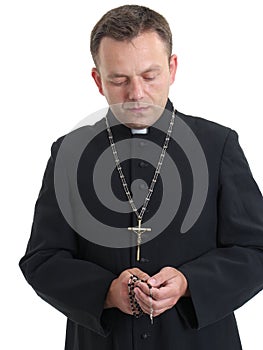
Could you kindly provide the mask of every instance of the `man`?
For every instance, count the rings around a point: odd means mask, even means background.
[[[27,280],[41,297],[62,312],[68,317],[66,343],[65,350],[100,349],[203,350],[242,349],[233,312],[262,289],[263,285],[263,210],[262,196],[253,178],[234,131],[203,119],[184,115],[174,109],[172,102],[168,98],[170,85],[174,82],[178,60],[172,53],[172,36],[166,20],[159,14],[143,6],[127,5],[112,10],[105,14],[93,29],[91,36],[91,51],[96,67],[92,69],[92,76],[100,92],[106,99],[110,107],[105,118],[94,125],[78,129],[54,143],[37,202],[31,236],[25,256],[20,260],[20,266]],[[110,183],[115,196],[124,204],[130,205],[131,211],[121,213],[100,204],[91,181],[99,181],[94,174],[99,157],[107,149],[114,152],[103,159],[115,168],[112,174],[105,164],[99,176],[111,177]],[[82,207],[76,198],[71,177],[76,180],[80,197],[91,215],[82,226],[80,214]],[[139,206],[134,199],[136,190],[132,182],[137,179],[144,179],[146,195]],[[74,157],[74,148],[80,140],[83,151],[78,159],[75,175],[71,175],[69,165]],[[117,145],[127,146],[130,159],[121,158],[122,148]],[[146,160],[142,160],[145,155],[157,158],[156,167]],[[108,226],[108,235],[102,235],[100,222]],[[170,195],[171,199],[163,210],[163,204]],[[165,183],[166,172],[170,187]],[[114,236],[119,229],[122,236]],[[156,152],[153,142],[159,146]]]

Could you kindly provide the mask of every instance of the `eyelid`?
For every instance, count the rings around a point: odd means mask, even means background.
[[[143,76],[144,79],[147,80],[152,80],[156,78],[157,78],[157,76],[161,73],[156,71],[152,71],[150,72],[145,72],[145,74]]]
[[[119,85],[127,83],[127,79],[125,78],[114,78],[110,79],[110,82],[115,85]]]
[[[145,80],[149,80],[150,81],[155,79],[156,77],[157,79],[158,74],[147,74],[149,75],[144,75],[143,78]]]
[[[143,78],[146,80],[152,80],[156,78],[156,75],[152,76],[144,76]]]

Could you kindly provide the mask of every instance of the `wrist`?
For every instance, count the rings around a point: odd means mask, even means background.
[[[182,275],[184,282],[184,290],[182,296],[183,297],[188,297],[190,296],[190,292],[188,286],[188,282],[185,276],[184,275],[183,273]]]
[[[112,281],[107,293],[104,304],[104,308],[106,309],[115,307],[114,296],[114,288],[116,281],[116,279],[115,279]]]

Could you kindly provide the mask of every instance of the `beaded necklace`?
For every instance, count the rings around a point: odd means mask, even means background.
[[[150,315],[149,315],[151,322],[152,325],[153,323],[153,310],[154,312],[152,305],[152,286],[148,283],[145,281],[140,279],[135,275],[131,275],[129,279],[128,286],[128,288],[129,300],[132,312],[134,317],[139,318],[143,313],[143,311],[140,306],[136,299],[134,291],[136,281],[137,282],[142,282],[146,283],[149,289],[150,299]]]
[[[137,249],[136,260],[140,262],[140,248],[142,241],[142,234],[147,231],[151,231],[151,228],[142,227],[142,219],[148,205],[160,172],[169,142],[173,127],[174,123],[175,115],[174,111],[173,111],[169,126],[166,135],[162,149],[155,171],[147,194],[142,207],[140,213],[139,213],[130,193],[126,180],[121,167],[120,162],[117,151],[114,141],[112,133],[107,116],[105,114],[105,119],[108,135],[109,140],[113,155],[117,170],[129,203],[133,211],[137,215],[138,225],[135,227],[128,227],[128,230],[132,231],[137,234]]]

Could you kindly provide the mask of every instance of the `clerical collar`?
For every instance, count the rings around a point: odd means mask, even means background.
[[[147,134],[148,132],[148,128],[143,128],[145,129],[131,129],[131,133],[134,135],[135,134]]]
[[[131,137],[131,135],[135,134],[147,135],[151,133],[151,131],[152,127],[157,129],[166,130],[167,118],[170,119],[170,113],[174,110],[172,102],[168,99],[163,113],[159,119],[150,127],[145,129],[132,129],[119,122],[116,118],[112,112],[113,111],[109,108],[107,115],[109,122],[110,126],[114,127],[112,131],[114,135],[115,130],[114,132],[115,127],[117,127],[116,135],[114,136],[116,140],[118,136],[126,136],[127,138]],[[140,131],[143,130],[143,132]]]

